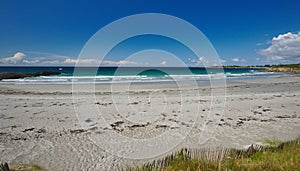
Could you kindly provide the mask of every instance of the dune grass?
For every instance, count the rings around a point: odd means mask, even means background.
[[[247,150],[243,150],[224,148],[215,150],[199,149],[183,149],[168,156],[162,159],[147,163],[141,166],[133,167],[129,167],[119,170],[142,171],[154,171],[158,170],[163,171],[235,171],[245,171],[268,170],[272,171],[299,170],[300,166],[300,136],[296,139],[291,141],[283,142],[276,140],[265,140],[266,146],[252,145]],[[38,165],[32,164],[31,165],[25,164],[10,164],[10,171],[46,171]]]
[[[39,166],[35,164],[15,164],[13,163],[9,165],[10,169],[10,171],[46,171],[46,170]]]
[[[295,170],[300,170],[300,137],[295,140],[287,142],[279,143],[279,141],[270,140],[266,141],[271,145],[265,146],[252,146],[247,150],[226,149],[220,150],[217,152],[210,152],[198,150],[197,152],[193,150],[184,149],[165,158],[160,160],[155,161],[151,163],[147,163],[142,166],[127,169],[125,170],[144,171],[162,170],[165,171],[201,171],[206,170],[204,171],[234,170],[240,171],[272,170],[276,171]],[[192,153],[201,153],[203,154],[197,155]],[[203,155],[204,152],[208,155]]]
[[[272,139],[267,139],[263,141],[263,143],[269,146],[275,146],[275,147],[280,145],[282,142],[280,140]]]

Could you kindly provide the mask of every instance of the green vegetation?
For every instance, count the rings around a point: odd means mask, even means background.
[[[46,171],[46,170],[39,166],[35,164],[17,164],[11,163],[13,164],[9,164],[9,168],[10,170],[8,171]]]
[[[264,143],[265,144],[271,146],[275,146],[275,147],[280,145],[282,142],[278,140],[271,139],[267,139],[263,141]]]
[[[285,64],[273,65],[270,67],[275,68],[296,68],[300,69],[300,63],[296,64]]]
[[[167,171],[217,171],[225,170],[232,171],[245,171],[268,170],[276,171],[295,170],[299,170],[300,166],[300,137],[295,140],[286,142],[282,142],[275,140],[265,140],[266,146],[252,145],[246,150],[229,149],[227,148],[214,150],[214,151],[205,149],[201,150],[197,149],[183,149],[168,156],[162,159],[151,162],[134,168],[130,167],[119,170],[142,171],[154,171],[158,170]],[[29,165],[25,164],[10,164],[10,171],[45,171],[44,169],[34,164]]]
[[[274,72],[285,72],[296,73],[300,73],[300,63],[298,64],[282,64],[269,66],[267,69],[267,71]]]
[[[296,139],[297,140],[281,143],[278,142],[280,141],[268,140],[265,141],[272,146],[252,146],[247,150],[226,149],[220,150],[217,152],[211,152],[207,153],[207,151],[199,150],[195,152],[194,150],[189,150],[185,149],[166,157],[166,158],[149,163],[142,165],[144,166],[129,169],[127,170],[146,171],[159,170],[168,171],[172,171],[176,170],[180,171],[205,170],[211,171],[220,170],[231,170],[236,171],[245,170],[249,171],[264,170],[272,170],[276,171],[285,170],[299,170],[300,166],[300,138]],[[208,155],[202,155],[206,153]]]

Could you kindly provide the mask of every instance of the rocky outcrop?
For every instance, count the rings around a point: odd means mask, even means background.
[[[5,79],[16,79],[28,77],[46,76],[54,75],[58,75],[61,73],[59,72],[39,72],[37,73],[28,74],[16,73],[0,73],[0,80]]]
[[[284,67],[270,67],[265,70],[268,72],[285,72],[296,73],[300,73],[300,68],[296,68]]]

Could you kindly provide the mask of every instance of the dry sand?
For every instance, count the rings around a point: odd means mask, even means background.
[[[129,91],[123,91],[122,85],[117,85],[113,94],[109,85],[96,85],[96,93],[93,99],[90,99],[86,92],[79,92],[74,102],[72,94],[72,85],[0,85],[0,161],[15,163],[34,163],[50,170],[113,170],[120,166],[128,164],[136,161],[118,157],[102,149],[90,139],[91,134],[95,136],[113,132],[123,136],[140,139],[152,138],[167,131],[179,129],[188,130],[193,129],[177,148],[185,147],[202,148],[230,147],[243,148],[250,144],[260,142],[266,139],[287,140],[300,136],[300,75],[287,77],[258,79],[238,79],[232,80],[227,84],[226,105],[223,113],[217,113],[211,114],[211,91],[209,87],[200,85],[197,89],[200,95],[195,94],[195,89],[186,89],[179,91],[175,84],[144,84],[132,85]],[[209,124],[214,125],[216,129],[206,143],[199,145],[198,141],[203,129],[203,124]],[[90,114],[96,112],[90,109],[97,107],[107,122],[107,127],[100,123],[97,117],[93,118]],[[74,106],[86,108],[87,118],[79,116],[80,120],[85,124],[81,126],[75,111]],[[127,154],[132,150],[121,146],[116,153]],[[209,121],[208,115],[220,115],[220,121]],[[199,111],[194,127],[193,113]],[[153,146],[149,146],[149,152],[154,151]],[[181,96],[184,91],[185,98],[183,102]],[[178,119],[180,115],[186,117]],[[159,141],[156,148],[159,149]],[[136,163],[145,162],[140,160]]]

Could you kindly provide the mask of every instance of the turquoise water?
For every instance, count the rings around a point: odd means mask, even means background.
[[[284,73],[260,72],[264,69],[258,68],[211,68],[207,69],[199,67],[184,68],[170,67],[159,68],[135,67],[102,67],[98,68],[92,67],[80,67],[75,69],[74,67],[0,67],[0,72],[30,73],[50,71],[60,72],[60,75],[50,76],[43,76],[9,80],[1,80],[2,83],[36,84],[49,83],[57,84],[64,83],[80,83],[89,82],[93,81],[97,83],[108,83],[115,82],[113,83],[133,81],[136,82],[158,82],[174,80],[189,80],[193,79],[198,80],[208,80],[213,77],[222,76],[222,78],[226,77],[227,79],[242,78],[267,77],[275,76],[279,76]]]

